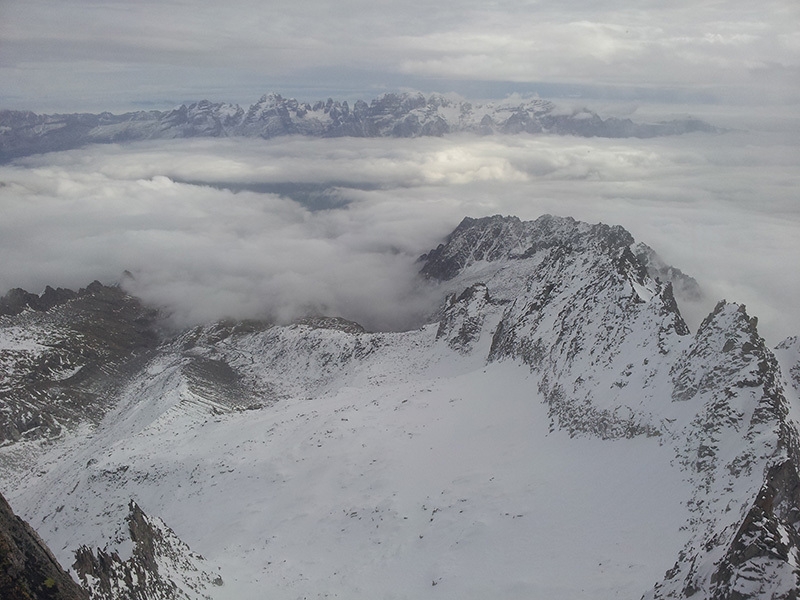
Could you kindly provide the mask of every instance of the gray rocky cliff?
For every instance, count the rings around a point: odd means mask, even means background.
[[[518,360],[529,366],[548,405],[553,428],[604,438],[657,436],[674,448],[676,462],[694,486],[688,502],[690,539],[665,577],[646,598],[796,598],[800,583],[800,505],[798,478],[800,463],[797,423],[790,418],[792,397],[797,398],[800,349],[794,337],[779,345],[786,373],[758,333],[757,319],[748,315],[743,305],[721,301],[692,336],[679,311],[671,286],[680,284],[689,295],[701,293],[694,280],[668,265],[622,229],[545,216],[531,223],[503,217],[464,220],[442,245],[423,256],[422,274],[454,290],[441,312],[438,336],[459,352],[470,351],[481,334],[493,337],[487,361]]]

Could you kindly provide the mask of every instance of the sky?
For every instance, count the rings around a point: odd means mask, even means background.
[[[270,90],[309,101],[329,96],[370,99],[384,91],[407,87],[425,91],[456,92],[471,98],[499,97],[514,91],[552,96],[676,102],[795,105],[800,98],[800,4],[792,0],[692,0],[652,1],[540,0],[375,2],[371,0],[273,0],[267,3],[254,0],[157,0],[2,0],[0,10],[0,107],[54,112],[167,108],[184,101],[204,99],[251,103]]]
[[[546,213],[623,225],[672,264],[697,278],[707,295],[700,305],[682,307],[695,326],[719,298],[746,303],[771,342],[800,333],[798,260],[800,241],[800,4],[794,0],[634,2],[582,0],[420,2],[329,1],[89,0],[0,0],[0,107],[51,112],[160,109],[203,98],[249,105],[269,90],[308,101],[329,97],[369,100],[386,91],[454,92],[475,100],[530,93],[638,120],[688,113],[730,130],[722,135],[697,134],[652,140],[610,140],[544,136],[394,140],[183,140],[92,147],[25,158],[0,166],[0,287],[42,291],[45,285],[78,288],[95,279],[113,283],[126,268],[136,275],[131,290],[169,310],[181,324],[222,317],[271,316],[285,321],[311,310],[344,315],[374,329],[398,329],[418,324],[435,303],[434,293],[420,290],[415,259],[438,243],[464,217],[511,213],[530,220]]]

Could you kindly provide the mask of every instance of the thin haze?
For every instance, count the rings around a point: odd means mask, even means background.
[[[127,286],[150,302],[168,308],[181,324],[229,316],[291,319],[312,312],[345,316],[373,329],[396,329],[416,325],[436,307],[436,290],[421,292],[415,259],[441,241],[463,217],[502,213],[533,219],[544,213],[572,216],[585,221],[621,224],[674,265],[697,278],[708,296],[702,304],[681,307],[693,326],[722,298],[745,303],[760,320],[761,333],[774,343],[800,330],[796,299],[800,294],[796,260],[800,253],[800,211],[795,194],[800,185],[797,136],[791,133],[744,131],[718,135],[698,134],[651,140],[611,140],[548,136],[465,136],[413,139],[206,139],[99,146],[26,158],[0,168],[0,252],[4,258],[0,286],[42,291],[44,284],[79,287],[96,278],[112,283],[128,268],[137,278]]]
[[[0,103],[2,107],[53,111],[110,110],[146,105],[165,105],[204,98],[249,103],[270,89],[310,101],[329,95],[370,98],[380,92],[406,86],[428,91],[457,92],[477,98],[517,91],[634,99],[793,104],[800,100],[800,5],[795,0],[638,2],[571,0],[477,2],[470,0],[427,2],[416,0],[386,3],[363,0],[254,1],[116,0],[4,0],[0,6]]]

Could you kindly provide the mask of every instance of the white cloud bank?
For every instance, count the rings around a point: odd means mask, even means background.
[[[0,288],[22,287],[39,293],[46,284],[77,288],[96,278],[112,283],[126,268],[137,276],[130,289],[152,303],[167,306],[182,323],[232,316],[292,319],[310,310],[341,315],[375,329],[410,327],[434,307],[435,299],[419,290],[416,257],[438,244],[463,217],[502,213],[529,219],[548,213],[623,225],[672,264],[697,278],[709,297],[702,307],[683,307],[694,326],[719,298],[746,303],[770,343],[800,332],[798,257],[800,253],[800,179],[797,136],[735,132],[717,136],[695,135],[649,140],[610,140],[544,136],[474,137],[405,140],[367,139],[186,140],[118,146],[110,145],[26,158],[0,168]],[[287,196],[249,191],[234,192],[204,184],[251,186],[318,184],[322,187],[336,181],[336,198],[349,202],[345,207],[313,211]]]

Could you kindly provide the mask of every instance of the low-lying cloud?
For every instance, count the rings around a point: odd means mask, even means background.
[[[0,168],[0,251],[3,257],[0,288],[22,287],[39,293],[46,285],[80,287],[96,278],[113,283],[126,268],[135,275],[128,288],[150,302],[167,308],[182,325],[225,317],[268,317],[286,321],[310,312],[345,316],[373,329],[401,329],[419,324],[437,305],[437,290],[419,284],[416,259],[443,239],[463,217],[503,213],[531,219],[545,213],[572,216],[581,220],[622,224],[670,263],[696,277],[708,296],[702,305],[681,307],[694,326],[719,298],[742,302],[761,320],[761,332],[773,343],[800,330],[796,299],[800,294],[796,263],[800,250],[800,210],[796,197],[800,176],[791,158],[798,155],[792,137],[737,131],[719,136],[696,135],[650,140],[608,140],[545,136],[459,137],[408,140],[368,139],[181,140],[120,146],[110,145],[26,158]]]

